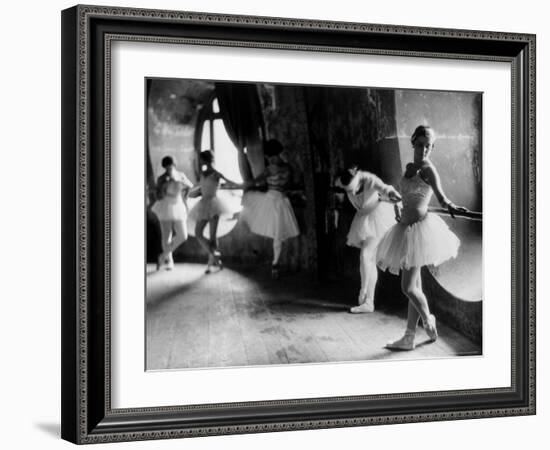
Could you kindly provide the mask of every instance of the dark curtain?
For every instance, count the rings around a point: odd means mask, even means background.
[[[147,238],[146,257],[148,263],[156,262],[159,254],[162,252],[160,225],[156,216],[152,211],[151,207],[154,203],[156,199],[156,181],[154,176],[154,172],[150,156],[149,141],[149,126],[148,107],[150,99],[150,95],[152,80],[147,80],[146,87],[146,101],[147,109],[145,122],[146,132],[146,162],[147,204],[146,213],[147,223],[146,234]]]
[[[152,80],[147,80],[146,87],[146,100],[147,106],[146,121],[145,125],[146,127],[146,163],[147,189],[148,205],[151,206],[154,202],[156,198],[155,191],[156,193],[156,186],[153,168],[150,156],[149,145],[149,128],[148,111],[149,99],[151,88]]]
[[[252,84],[216,83],[215,89],[224,125],[229,136],[239,152],[239,164],[242,177],[245,181],[257,176],[262,173],[264,169],[263,146],[264,128],[262,111],[256,86]]]

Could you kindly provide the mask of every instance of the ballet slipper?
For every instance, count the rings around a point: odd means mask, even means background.
[[[157,270],[159,271],[165,269],[163,270],[168,270],[169,262],[168,258],[164,254],[159,255],[157,262]]]
[[[357,306],[351,307],[350,312],[355,314],[364,313],[370,313],[374,312],[374,304],[373,299],[366,299],[363,303]]]
[[[410,351],[415,349],[415,341],[414,343],[415,335],[414,331],[407,330],[402,338],[392,342],[388,342],[385,347],[391,350],[397,350]]]
[[[423,322],[423,326],[425,331],[432,342],[436,341],[438,337],[438,334],[436,324],[436,319],[434,315],[430,314],[425,322],[424,320]]]
[[[215,264],[215,261],[212,255],[209,255],[208,260],[207,267],[205,271],[205,274],[209,274],[212,272],[211,267],[211,266]]]
[[[223,263],[221,259],[221,252],[217,250],[216,249],[213,253],[213,258],[214,260],[213,265],[219,268],[219,270],[223,270]]]

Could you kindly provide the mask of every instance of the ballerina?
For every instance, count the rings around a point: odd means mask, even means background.
[[[380,239],[395,222],[393,207],[387,201],[395,203],[401,200],[399,193],[390,185],[385,184],[375,175],[369,172],[359,170],[354,166],[342,172],[337,178],[336,185],[345,189],[349,201],[356,208],[356,213],[350,227],[347,237],[347,245],[360,248],[360,264],[361,286],[359,295],[358,304],[349,310],[353,313],[369,313],[374,311],[374,295],[378,274],[375,260],[376,248]]]
[[[199,161],[201,165],[200,180],[199,186],[194,189],[190,195],[198,195],[200,190],[201,199],[191,210],[189,214],[189,220],[195,222],[195,237],[203,248],[208,254],[208,260],[205,272],[207,274],[211,273],[213,267],[223,268],[221,257],[221,253],[218,246],[217,231],[220,216],[233,213],[231,208],[216,195],[222,181],[225,181],[226,186],[236,188],[243,188],[243,185],[237,183],[230,180],[214,168],[214,154],[209,150],[200,152]],[[204,238],[204,230],[207,224],[209,224],[209,239]]]
[[[163,269],[170,270],[174,267],[173,253],[182,243],[186,241],[188,236],[187,225],[187,208],[183,198],[186,192],[194,186],[183,173],[176,170],[176,164],[171,156],[166,156],[162,159],[161,164],[165,171],[157,180],[157,200],[151,208],[159,220],[161,229],[162,251],[158,258],[157,270]]]
[[[417,325],[420,317],[430,341],[435,341],[438,336],[435,317],[430,311],[426,297],[422,290],[421,277],[421,267],[428,265],[439,265],[448,259],[456,257],[460,243],[458,238],[438,215],[428,212],[428,205],[433,192],[441,205],[447,209],[453,218],[455,213],[468,212],[466,208],[457,206],[446,197],[441,186],[441,181],[436,168],[429,158],[434,147],[435,133],[431,127],[422,125],[416,128],[411,138],[411,142],[414,150],[414,161],[408,164],[401,182],[401,193],[403,201],[402,212],[396,204],[396,214],[399,220],[384,236],[379,243],[376,257],[378,266],[383,270],[387,270],[397,275],[401,270],[401,286],[403,293],[409,298],[407,326],[403,337],[386,345],[388,349],[405,350],[414,350]]]
[[[267,167],[261,175],[248,183],[248,187],[267,187],[267,192],[249,191],[243,196],[243,209],[241,216],[252,232],[259,235],[273,239],[273,254],[271,274],[274,279],[279,278],[279,261],[281,254],[283,241],[299,235],[299,230],[296,218],[291,204],[285,192],[291,180],[291,166],[280,157],[284,147],[278,140],[270,139],[264,145],[264,152],[267,162]]]

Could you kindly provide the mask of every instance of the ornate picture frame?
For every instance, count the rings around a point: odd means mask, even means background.
[[[444,29],[245,16],[239,16],[79,5],[62,11],[62,438],[78,444],[339,427],[449,420],[535,414],[535,36],[528,34]],[[503,62],[511,66],[511,142],[512,154],[511,191],[512,267],[511,306],[511,386],[489,388],[347,396],[304,398],[129,408],[112,408],[112,383],[111,334],[116,324],[111,323],[111,115],[111,45],[118,41],[155,43],[160,46],[181,44],[335,53]]]

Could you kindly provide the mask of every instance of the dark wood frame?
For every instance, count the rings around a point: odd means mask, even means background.
[[[521,34],[240,16],[88,6],[76,6],[62,12],[62,437],[76,443],[88,443],[289,430],[535,414],[535,35]],[[193,405],[125,410],[111,408],[110,387],[110,43],[114,40],[124,40],[169,43],[185,42],[198,44],[338,52],[502,61],[509,62],[512,68],[512,213],[512,382],[510,387],[478,390],[288,400],[208,405]]]

